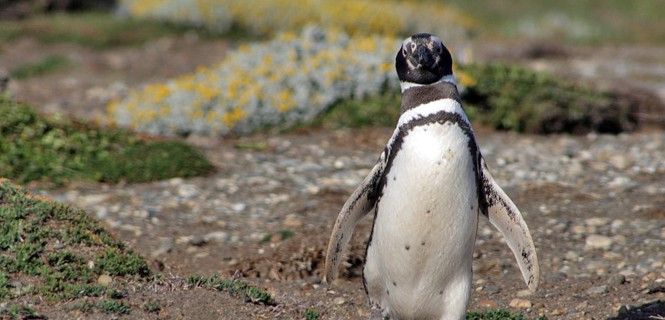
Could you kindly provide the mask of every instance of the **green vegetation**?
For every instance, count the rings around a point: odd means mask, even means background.
[[[100,271],[106,271],[108,274],[116,276],[122,276],[136,274],[144,277],[150,275],[150,271],[144,259],[136,253],[124,253],[115,248],[107,248],[106,250],[97,256],[95,266]]]
[[[93,306],[105,313],[124,314],[129,312],[129,307],[118,299],[124,298],[124,293],[107,285],[97,284],[102,275],[113,275],[116,280],[129,279],[147,280],[150,273],[145,260],[113,238],[81,210],[70,208],[64,205],[36,198],[5,180],[0,180],[0,262],[0,301],[12,300],[25,296],[37,295],[48,301],[58,301],[89,297],[99,297],[108,296],[111,300],[102,300]]]
[[[10,77],[17,79],[23,79],[35,76],[43,75],[57,71],[69,65],[70,61],[65,57],[58,55],[49,55],[43,59],[33,63],[29,63],[21,65],[15,68],[10,71]]]
[[[292,230],[288,229],[282,229],[277,233],[279,233],[281,240],[286,240],[294,236],[295,234]]]
[[[227,292],[232,295],[244,299],[244,301],[259,304],[270,305],[274,305],[275,303],[271,295],[263,289],[255,287],[241,280],[235,279],[222,279],[218,274],[214,274],[209,277],[198,275],[192,275],[187,278],[187,282],[190,286],[197,287],[201,287],[214,290]]]
[[[46,319],[46,317],[40,315],[31,308],[26,306],[15,304],[11,304],[8,306],[0,310],[0,318],[5,319],[19,320],[20,319],[30,319],[34,320],[41,319]]]
[[[517,313],[512,313],[506,310],[500,309],[493,309],[480,312],[468,312],[466,316],[466,320],[528,320],[524,315]],[[536,318],[536,320],[546,320],[547,318],[543,316]]]
[[[307,308],[305,311],[305,319],[308,320],[318,320],[320,317],[320,315],[318,311],[314,308]]]
[[[161,305],[156,301],[149,301],[143,305],[143,309],[147,312],[152,313],[158,313],[161,309]]]
[[[388,91],[383,94],[363,99],[348,99],[340,101],[332,106],[321,116],[315,120],[313,124],[336,128],[341,127],[351,127],[356,128],[366,126],[394,126],[400,114],[400,95],[398,91]]]
[[[556,133],[560,132],[581,133],[592,131],[607,133],[616,133],[633,130],[637,125],[635,115],[638,107],[635,102],[620,98],[614,94],[595,90],[552,77],[548,74],[536,72],[524,68],[499,64],[473,65],[465,67],[464,71],[470,75],[475,83],[467,88],[463,98],[470,117],[498,129],[534,133]]]
[[[122,315],[131,313],[131,307],[125,303],[120,301],[110,300],[102,300],[95,302],[85,300],[71,305],[70,309],[79,311],[83,313],[90,313],[96,311],[102,312],[107,314],[111,314]]]
[[[547,0],[482,0],[478,1],[450,0],[446,3],[455,6],[474,17],[478,24],[477,28],[481,36],[492,39],[499,37],[526,37],[544,40],[553,40],[557,43],[564,41],[575,43],[598,43],[602,42],[627,43],[665,43],[665,20],[661,18],[665,13],[665,8],[661,0],[642,0],[638,1],[626,0],[563,0],[554,2]]]
[[[180,34],[196,29],[158,22],[143,20],[120,18],[107,13],[95,12],[86,12],[88,13],[36,15],[24,20],[18,20],[0,21],[0,43],[6,43],[20,37],[32,37],[43,43],[56,43],[67,42],[100,49],[111,47],[137,45],[172,34]],[[209,34],[201,30],[196,31],[206,37]]]
[[[131,309],[128,305],[122,302],[111,300],[103,300],[96,303],[96,307],[103,312],[109,314],[130,314]]]
[[[464,107],[471,120],[502,130],[533,133],[585,133],[591,131],[614,133],[634,130],[638,124],[635,115],[640,104],[612,93],[598,91],[555,78],[547,74],[535,72],[521,67],[499,64],[491,65],[469,65],[461,68],[459,74],[465,74],[466,89],[462,96]],[[345,100],[336,104],[313,124],[327,127],[357,127],[370,125],[387,126],[394,126],[399,115],[400,96],[398,92],[390,91],[381,95],[361,100]]]
[[[145,141],[135,137],[125,131],[98,128],[63,120],[42,118],[27,106],[0,97],[0,175],[24,183],[37,180],[47,181],[57,185],[73,180],[81,179],[105,182],[117,182],[123,180],[129,182],[149,181],[174,177],[187,177],[205,174],[212,170],[212,166],[200,152],[185,144],[175,141]],[[66,234],[67,239],[80,236],[74,229],[72,234]]]

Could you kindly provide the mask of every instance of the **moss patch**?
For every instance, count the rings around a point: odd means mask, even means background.
[[[176,177],[187,177],[205,174],[212,170],[212,166],[201,153],[186,144],[175,141],[144,141],[125,131],[99,128],[63,120],[47,119],[38,115],[28,106],[0,97],[0,176],[8,177],[22,183],[38,180],[48,181],[57,185],[73,180],[90,180],[104,182],[117,182],[123,180],[129,182],[141,182]],[[67,237],[77,237],[75,231]]]

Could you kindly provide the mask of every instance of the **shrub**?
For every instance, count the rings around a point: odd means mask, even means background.
[[[118,124],[151,134],[184,135],[192,133],[222,135],[230,133],[245,133],[269,126],[289,126],[296,123],[309,121],[338,101],[377,95],[389,88],[397,88],[397,80],[393,70],[392,61],[399,44],[395,39],[383,37],[360,37],[351,39],[343,33],[308,26],[299,37],[289,34],[284,34],[272,41],[242,47],[238,50],[229,54],[223,62],[210,68],[202,68],[194,74],[181,77],[162,84],[151,84],[141,90],[133,92],[124,100],[110,103],[109,108],[110,117]]]

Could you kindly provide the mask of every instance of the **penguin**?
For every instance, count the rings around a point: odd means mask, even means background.
[[[463,109],[452,68],[452,56],[439,37],[425,33],[418,33],[404,40],[395,58],[395,66],[401,86],[401,114],[395,129],[374,167],[344,204],[335,222],[326,253],[324,280],[329,284],[335,280],[343,253],[359,220],[369,214],[373,214],[373,223],[365,254],[363,273],[363,283],[371,308],[370,319],[464,319],[470,296],[472,281],[472,262],[479,217],[484,216],[501,232],[514,255],[524,280],[531,291],[535,293],[539,280],[539,267],[535,247],[528,228],[518,208],[494,180],[483,158],[470,123]]]

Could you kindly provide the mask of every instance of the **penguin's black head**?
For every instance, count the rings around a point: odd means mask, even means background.
[[[439,38],[433,35],[425,33],[419,33],[413,35],[405,40],[396,56],[396,68],[400,81],[421,84],[430,84],[439,81],[443,76],[452,75],[452,58],[450,53]]]

